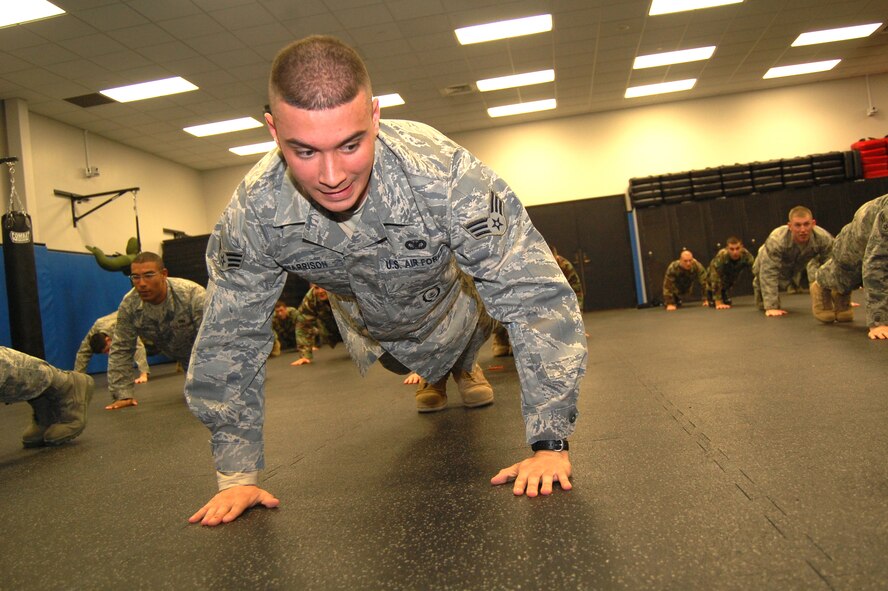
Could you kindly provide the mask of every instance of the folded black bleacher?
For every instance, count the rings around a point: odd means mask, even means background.
[[[630,179],[629,190],[630,201],[633,207],[637,208],[653,206],[663,203],[663,195],[659,176],[649,176],[651,177],[634,178]]]

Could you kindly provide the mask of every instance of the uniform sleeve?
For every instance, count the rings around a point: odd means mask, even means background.
[[[561,257],[560,260],[560,266],[567,280],[577,297],[579,307],[581,311],[584,309],[584,295],[583,286],[580,277],[572,263],[565,258]]]
[[[888,325],[888,204],[875,217],[872,229],[868,238],[863,258],[862,268],[863,284],[867,292],[867,323],[869,328]]]
[[[264,467],[263,436],[265,362],[273,344],[271,324],[272,311],[284,284],[286,274],[266,252],[266,228],[261,228],[258,216],[248,209],[243,184],[215,228],[208,242],[206,258],[209,275],[209,282],[201,324],[193,350],[185,387],[186,398],[191,410],[211,431],[211,443],[217,471],[225,473],[254,472]]]
[[[674,294],[676,293],[677,289],[675,285],[675,265],[671,264],[667,268],[665,275],[664,273],[663,290],[663,297],[664,305],[674,305],[675,303]]]
[[[312,305],[315,301],[312,296],[312,292],[310,289],[306,294],[298,309],[296,309],[293,315],[294,321],[296,345],[299,353],[302,358],[313,359],[313,347],[315,343],[317,332],[316,324],[318,321],[317,314]]]
[[[84,373],[93,355],[93,352],[90,346],[90,340],[97,331],[97,329],[95,322],[82,341],[75,358],[74,369],[75,372]]]
[[[525,210],[507,184],[467,152],[459,151],[454,158],[449,199],[451,247],[461,268],[472,277],[489,314],[506,326],[509,333],[522,390],[522,408],[528,441],[565,438],[573,432],[577,415],[576,403],[580,381],[585,371],[587,353],[582,319],[575,295],[541,235],[533,226]]]
[[[711,293],[717,303],[722,303],[722,279],[721,275],[723,266],[723,259],[717,254],[711,261],[707,271],[705,289]]]
[[[132,377],[132,368],[138,339],[132,317],[133,311],[124,299],[118,311],[118,316],[109,354],[107,375],[109,392],[114,400],[133,398],[134,384]]]
[[[195,328],[201,326],[203,319],[206,302],[206,290],[202,288],[195,288],[192,293],[190,304],[191,310],[191,314]]]
[[[705,299],[706,293],[706,270],[701,263],[695,260],[695,265],[696,279],[700,286],[701,290],[701,294]]]
[[[137,340],[136,349],[134,355],[134,359],[140,373],[146,374],[150,373],[150,368],[147,359],[147,353],[144,345],[140,338]]]
[[[779,309],[780,304],[779,297],[779,275],[784,248],[780,241],[772,234],[759,251],[759,284],[765,311]]]
[[[806,271],[809,281],[814,281],[817,275],[818,269],[831,257],[834,237],[823,229],[818,238],[821,243],[817,252],[813,258],[806,264]]]

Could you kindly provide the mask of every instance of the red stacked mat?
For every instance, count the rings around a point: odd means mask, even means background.
[[[869,138],[859,140],[851,145],[852,149],[860,153],[863,169],[863,178],[867,179],[871,178],[888,177],[888,141],[884,138]]]

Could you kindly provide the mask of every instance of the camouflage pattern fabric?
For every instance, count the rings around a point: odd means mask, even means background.
[[[51,384],[54,378],[60,371],[44,361],[13,349],[0,346],[0,401],[7,403],[26,401],[41,395]]]
[[[862,285],[866,288],[867,306],[867,324],[869,328],[888,325],[888,194],[865,203],[857,210],[852,221],[843,228],[836,237],[831,256],[817,272],[816,279],[821,286],[841,293],[848,293]]]
[[[730,257],[728,250],[724,248],[718,251],[709,264],[706,277],[707,288],[713,295],[716,303],[723,303],[723,293],[729,295],[741,272],[745,269],[751,269],[756,258],[744,247],[741,251],[740,258],[735,260]]]
[[[194,342],[204,314],[205,292],[203,287],[189,280],[177,278],[167,278],[167,296],[163,302],[156,305],[142,301],[135,289],[130,290],[124,297],[118,309],[118,320],[112,340],[107,372],[109,392],[114,400],[133,397],[134,384],[131,375],[131,365],[138,339],[142,340],[147,350],[165,355],[187,367]]]
[[[94,353],[90,346],[90,340],[95,334],[104,333],[113,338],[114,333],[117,321],[117,311],[97,319],[82,341],[75,358],[74,371],[84,373]],[[150,373],[145,345],[138,339],[134,356],[134,361],[141,373]]]
[[[681,267],[679,259],[674,261],[668,266],[664,276],[663,287],[663,299],[665,305],[676,305],[677,301],[689,295],[695,283],[700,285],[701,291],[701,295],[705,296],[706,282],[706,269],[694,258],[691,269],[687,270]]]
[[[814,277],[817,270],[830,256],[833,242],[832,234],[815,225],[807,243],[803,245],[794,242],[789,227],[784,225],[773,230],[758,252],[753,267],[753,284],[756,291],[760,292],[765,310],[780,309],[779,290],[784,289],[791,284],[794,275],[802,270],[806,270],[809,278]]]
[[[480,347],[479,319],[484,307],[510,330],[522,391],[527,441],[566,438],[573,432],[579,383],[586,365],[585,335],[577,299],[516,196],[502,179],[461,147],[428,126],[406,121],[381,121],[369,188],[353,234],[349,237],[331,216],[298,192],[278,151],[267,154],[243,180],[209,240],[207,258],[210,281],[206,311],[186,381],[186,396],[193,412],[211,429],[216,469],[222,473],[252,472],[263,468],[264,362],[271,345],[271,314],[288,271],[326,289],[344,342],[362,375],[384,352],[433,383],[447,374],[461,356],[470,371],[467,349]]]
[[[313,359],[313,347],[327,345],[333,347],[342,340],[329,300],[320,300],[313,288],[308,290],[296,312],[296,346],[301,358]]]
[[[297,346],[296,328],[297,320],[297,315],[296,308],[288,306],[286,309],[287,313],[286,317],[282,320],[275,314],[272,320],[272,328],[281,344],[281,348],[293,348]]]
[[[584,292],[582,283],[579,275],[575,269],[572,263],[565,258],[559,255],[555,255],[555,260],[577,297],[579,307],[582,312],[584,305]]]
[[[584,307],[584,290],[579,275],[570,261],[560,255],[554,255],[555,260],[577,297],[579,309],[582,311]],[[492,330],[495,344],[501,346],[510,346],[508,331],[500,322],[494,322]]]

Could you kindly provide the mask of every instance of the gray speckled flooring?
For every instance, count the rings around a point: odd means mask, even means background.
[[[808,314],[808,295],[785,296],[789,317],[767,320],[742,297],[734,310],[721,312],[690,306],[670,315],[659,308],[586,314],[591,353],[573,445],[574,491],[536,499],[514,498],[508,487],[490,487],[487,480],[501,467],[525,456],[517,379],[512,361],[481,357],[482,367],[503,363],[503,370],[486,372],[497,393],[496,405],[470,411],[454,405],[439,414],[417,415],[410,388],[377,366],[362,380],[341,348],[321,351],[314,366],[291,368],[292,352],[269,362],[265,486],[281,499],[280,509],[254,510],[233,524],[213,529],[189,525],[185,519],[212,494],[214,486],[207,431],[187,411],[181,393],[183,378],[168,365],[155,368],[151,383],[138,387],[140,407],[112,413],[101,410],[108,398],[102,377],[85,434],[59,449],[22,450],[18,439],[30,407],[15,404],[0,411],[0,496],[3,500],[0,589],[824,589],[885,589],[888,585],[888,388],[885,381],[888,345],[867,340],[861,308],[853,325],[822,326]]]

